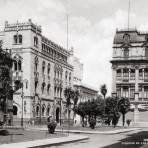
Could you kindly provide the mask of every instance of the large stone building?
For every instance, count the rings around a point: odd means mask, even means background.
[[[45,121],[48,116],[52,116],[56,118],[57,122],[61,119],[66,119],[66,111],[64,93],[63,93],[66,86],[72,86],[73,74],[73,67],[68,63],[68,59],[70,55],[70,52],[66,50],[52,41],[42,35],[42,31],[41,26],[35,25],[29,18],[28,22],[22,23],[9,24],[8,22],[5,22],[4,30],[0,33],[0,38],[3,42],[3,49],[12,49],[12,55],[15,60],[13,67],[13,80],[19,80],[23,83],[23,87],[15,93],[14,98],[13,108],[14,112],[14,120],[17,120],[23,117],[25,121],[33,120],[36,122],[41,122]]]
[[[140,32],[135,29],[129,29],[125,30],[117,30],[114,38],[113,49],[113,57],[111,62],[112,64],[112,91],[113,95],[116,95],[120,97],[125,97],[129,98],[132,104],[131,109],[132,107],[134,111],[132,116],[130,117],[133,121],[138,123],[148,121],[147,118],[145,118],[148,114],[147,110],[148,96],[148,43],[148,33],[144,33]]]

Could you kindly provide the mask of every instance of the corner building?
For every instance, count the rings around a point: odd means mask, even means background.
[[[14,96],[13,105],[13,112],[14,116],[13,120],[19,122],[23,115],[24,121],[28,122],[33,120],[37,123],[41,123],[45,122],[48,116],[53,116],[58,123],[61,120],[65,120],[67,117],[64,94],[64,89],[68,86],[72,86],[73,74],[73,67],[68,63],[68,59],[70,55],[69,51],[68,51],[47,38],[42,35],[41,26],[35,25],[29,18],[28,22],[22,23],[9,24],[8,22],[5,22],[5,26],[4,30],[0,34],[0,38],[3,42],[3,49],[12,49],[12,55],[16,62],[14,62],[13,67],[13,81],[17,80],[21,80],[23,84],[23,88],[17,91]]]
[[[112,63],[112,91],[113,95],[117,95],[119,97],[126,97],[130,99],[132,105],[131,107],[133,110],[133,114],[130,118],[136,123],[143,123],[148,121],[146,117],[148,114],[147,108],[148,98],[148,33],[144,33],[140,32],[135,29],[131,29],[127,30],[123,30],[117,30],[115,36],[114,35],[113,50],[113,55],[111,63]]]

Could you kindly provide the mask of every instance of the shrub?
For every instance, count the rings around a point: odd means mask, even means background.
[[[49,133],[53,134],[55,131],[55,129],[57,125],[58,124],[54,121],[50,121],[50,123],[49,121],[47,125]]]
[[[89,125],[90,123],[90,128],[94,129],[96,124],[96,120],[92,118],[91,120],[90,118]]]

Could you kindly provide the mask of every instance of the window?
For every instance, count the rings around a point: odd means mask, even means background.
[[[48,62],[47,72],[48,76],[50,72],[50,64]]]
[[[118,69],[117,72],[117,80],[121,80],[121,69]]]
[[[37,72],[38,68],[38,57],[36,55],[35,60],[35,72]]]
[[[120,97],[121,97],[121,88],[119,87],[117,87],[117,96]]]
[[[41,91],[42,89],[42,95],[44,92],[45,86],[46,86],[45,82],[42,83]]]
[[[124,57],[127,58],[129,57],[129,50],[130,49],[126,48],[124,50]]]
[[[133,88],[130,88],[130,98],[134,98],[135,90],[134,86]]]
[[[44,118],[45,114],[45,105],[43,105],[42,108],[42,115]]]
[[[65,79],[67,82],[68,73],[66,70],[65,75]]]
[[[14,71],[17,71],[17,61],[14,61]]]
[[[130,76],[130,80],[135,80],[135,69],[131,69]]]
[[[128,91],[128,87],[123,87],[123,97],[129,98],[128,97],[128,93],[129,95]]]
[[[13,36],[14,40],[14,44],[22,44],[23,38],[21,34],[17,35],[15,35]]]
[[[42,66],[42,73],[44,76],[45,68],[45,61],[43,61]]]
[[[144,98],[148,98],[148,87],[144,87]]]
[[[148,58],[148,48],[146,46],[145,51],[145,57]]]
[[[46,115],[47,116],[51,115],[50,114],[50,105],[48,105]]]
[[[129,71],[126,67],[124,70],[123,68],[123,80],[128,81],[129,79]]]
[[[18,69],[20,72],[22,68],[21,67],[22,64],[20,60],[18,62]]]
[[[36,37],[34,37],[34,46],[38,46],[38,38]]]
[[[38,117],[39,116],[39,112],[40,110],[39,106],[36,106],[36,116]]]
[[[71,82],[71,73],[69,73],[69,82]]]
[[[22,44],[22,35],[20,35],[18,36],[19,40],[19,44]]]
[[[148,68],[147,68],[145,69],[144,70],[144,80],[148,80]]]
[[[17,44],[17,35],[14,35],[14,44]]]
[[[48,84],[47,87],[47,94],[49,95],[50,88],[50,84]]]
[[[139,69],[139,80],[142,80],[143,78],[143,73],[142,69]]]

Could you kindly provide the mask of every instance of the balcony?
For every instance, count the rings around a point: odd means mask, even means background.
[[[116,61],[122,61],[135,60],[148,60],[148,57],[142,56],[131,56],[127,57],[120,56],[116,57],[113,57],[111,61],[111,62]]]

